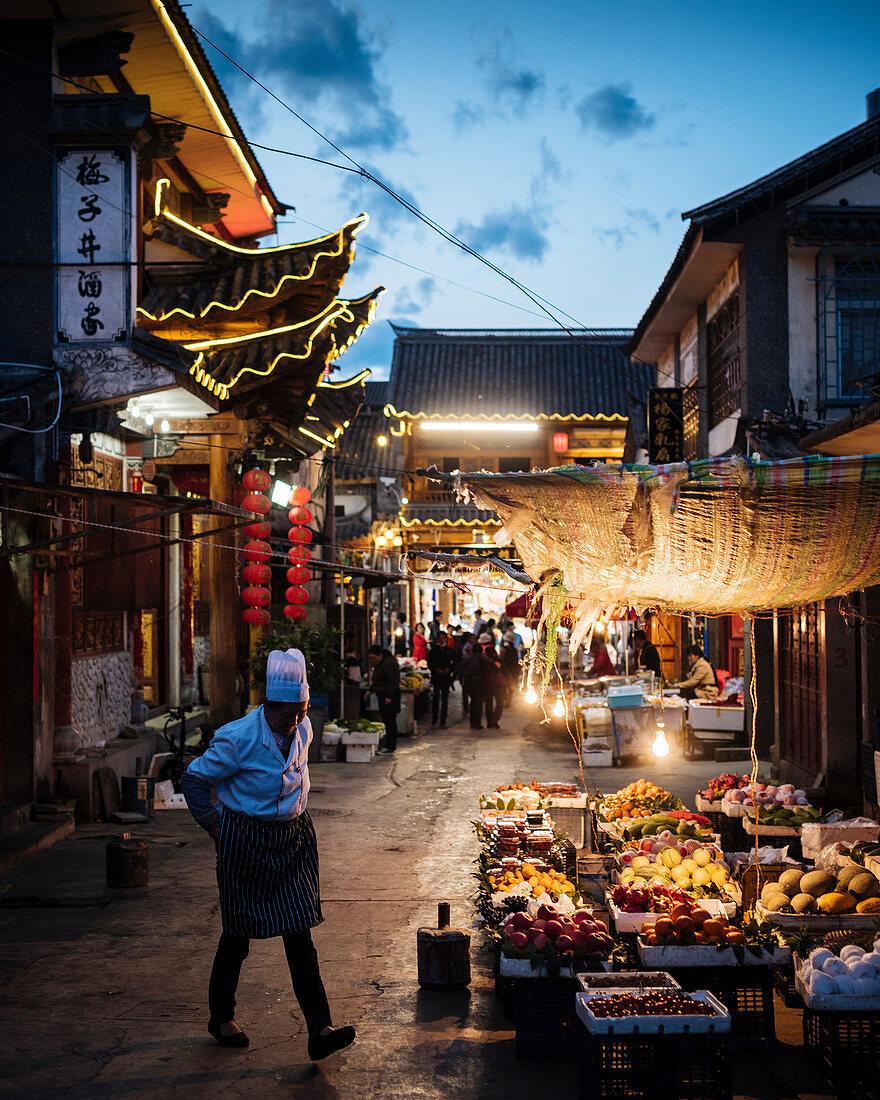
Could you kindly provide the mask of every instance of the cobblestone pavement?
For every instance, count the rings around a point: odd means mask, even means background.
[[[577,1066],[565,1063],[516,1061],[512,1027],[495,1002],[489,957],[474,931],[472,987],[462,992],[422,992],[416,981],[416,929],[435,925],[438,901],[452,902],[453,924],[470,929],[471,862],[476,852],[471,826],[478,794],[512,779],[577,779],[576,755],[566,733],[539,725],[521,704],[502,719],[502,729],[475,734],[460,724],[402,740],[395,758],[378,758],[371,764],[314,764],[310,807],[318,833],[325,922],[314,934],[336,1023],[354,1023],[359,1037],[354,1047],[315,1066],[307,1058],[302,1022],[290,989],[280,941],[255,942],[242,974],[237,1018],[252,1039],[245,1053],[217,1047],[206,1033],[205,985],[220,925],[211,842],[183,811],[163,812],[137,833],[151,840],[149,889],[108,894],[103,881],[106,841],[120,834],[118,826],[80,826],[73,837],[0,878],[0,985],[3,1009],[0,1097],[166,1098],[178,1090],[187,1097],[408,1098],[543,1098],[577,1096]],[[782,1042],[769,1054],[750,1052],[736,1061],[736,1095],[759,1098],[826,1096],[825,1087],[800,1048],[800,1013],[782,1009],[777,999],[777,1032]],[[682,763],[671,756],[659,766],[595,771],[588,784],[615,788],[646,772],[692,803],[695,788],[721,769],[715,762]]]

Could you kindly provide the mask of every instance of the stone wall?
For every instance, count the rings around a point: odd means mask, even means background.
[[[79,733],[81,746],[89,746],[116,738],[122,728],[130,719],[133,678],[132,654],[120,651],[94,656],[75,657],[72,663],[72,726]]]

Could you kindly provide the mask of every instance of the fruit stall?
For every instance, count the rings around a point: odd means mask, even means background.
[[[476,910],[493,953],[496,995],[514,1024],[517,1058],[579,1061],[583,1096],[729,1097],[731,1053],[775,1043],[774,988],[804,1012],[804,1044],[839,1095],[859,1095],[859,1085],[880,1069],[880,882],[880,845],[875,822],[826,823],[801,790],[723,774],[697,794],[702,814],[647,778],[590,798],[569,783],[506,783],[479,798]],[[709,817],[732,791],[730,803],[775,814],[779,833],[769,833],[764,845],[736,852],[725,851]],[[589,804],[595,852],[584,852],[554,819],[554,805]],[[802,829],[823,828],[818,862],[790,855],[791,842]],[[580,871],[601,864],[604,887],[599,893]],[[627,1066],[625,1092],[620,1067]]]

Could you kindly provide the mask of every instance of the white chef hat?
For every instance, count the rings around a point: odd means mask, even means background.
[[[300,702],[309,700],[309,692],[304,655],[299,650],[292,648],[286,651],[274,650],[270,652],[267,659],[266,676],[266,699],[270,701],[283,702]]]

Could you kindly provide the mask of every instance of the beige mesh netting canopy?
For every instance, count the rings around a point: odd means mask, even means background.
[[[752,613],[805,604],[880,582],[880,455],[839,458],[814,456],[770,463],[738,457],[656,467],[624,465],[570,466],[526,474],[461,473],[455,482],[460,498],[494,511],[504,524],[497,541],[513,542],[528,574],[541,583],[560,574],[579,623],[588,629],[597,610],[625,606],[707,614]]]

